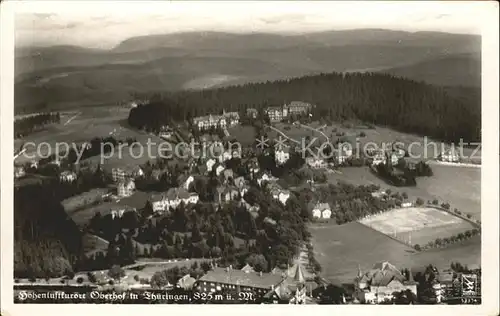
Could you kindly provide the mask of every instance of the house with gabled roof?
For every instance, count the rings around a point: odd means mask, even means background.
[[[124,181],[129,178],[135,179],[144,175],[144,171],[138,166],[123,166],[125,167],[120,167],[112,168],[111,173],[113,181],[116,182]]]
[[[255,271],[252,266],[251,267],[248,263],[240,270],[246,273],[250,273],[255,272]]]
[[[217,187],[216,191],[215,202],[218,203],[223,203],[235,200],[237,199],[239,195],[239,191],[234,186],[230,185],[222,185]]]
[[[215,169],[215,174],[216,176],[220,176],[221,174],[225,169],[225,167],[224,166],[220,164],[216,164]]]
[[[293,101],[288,104],[284,104],[283,108],[287,110],[288,115],[297,115],[309,113],[312,110],[313,106],[312,104],[301,101]]]
[[[185,290],[189,290],[193,288],[196,283],[196,279],[190,276],[190,274],[187,274],[178,280],[177,285],[178,288],[181,288]]]
[[[253,118],[253,119],[257,118],[258,114],[258,110],[254,108],[248,108],[247,107],[246,112],[247,117]]]
[[[214,115],[210,114],[205,116],[201,116],[193,118],[193,125],[197,127],[200,130],[205,130],[214,127],[218,127],[222,128],[226,127],[227,123],[226,119],[224,116],[220,115]]]
[[[283,205],[285,205],[291,194],[289,190],[283,189],[281,186],[274,182],[268,184],[267,189],[273,198],[280,201]]]
[[[183,173],[184,174],[180,174],[177,179],[177,184],[178,182],[179,187],[186,189],[184,190],[189,190],[190,186],[194,181],[194,177],[192,175]]]
[[[215,159],[211,158],[209,158],[205,163],[207,171],[210,172],[213,168],[215,164],[216,166],[217,161]]]
[[[264,109],[265,114],[268,116],[271,122],[279,122],[283,120],[287,115],[287,111],[286,113],[281,106],[271,106]]]
[[[231,127],[239,124],[240,117],[239,113],[235,111],[231,112],[226,112],[224,109],[222,116],[226,121],[228,127]]]
[[[381,303],[385,301],[391,301],[393,298],[393,293],[409,290],[417,296],[417,287],[418,283],[414,281],[411,271],[410,271],[408,279],[393,265],[386,261],[375,264],[370,270],[363,273],[359,267],[358,270],[358,274],[355,280],[355,296],[361,303],[370,303],[374,304]]]
[[[122,216],[127,212],[136,212],[136,209],[132,207],[124,205],[115,204],[110,207],[110,214],[112,218],[112,219],[124,217]]]
[[[285,164],[289,159],[290,157],[290,152],[289,147],[283,147],[285,146],[282,147],[275,150],[275,161],[278,166]]]
[[[279,179],[275,177],[266,172],[262,172],[257,178],[257,181],[258,185],[262,187],[264,183],[270,182],[274,182]]]
[[[332,214],[331,209],[329,203],[321,203],[317,202],[313,207],[312,210],[312,214],[313,218],[318,219],[330,219]]]

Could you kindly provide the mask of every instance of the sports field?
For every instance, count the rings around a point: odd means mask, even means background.
[[[339,181],[343,181],[357,185],[375,184],[384,189],[390,189],[394,192],[406,192],[410,200],[414,201],[419,197],[425,201],[437,199],[441,202],[445,202],[450,203],[452,209],[456,208],[465,214],[470,212],[475,219],[481,219],[481,168],[473,168],[439,165],[431,165],[434,175],[431,177],[421,177],[417,178],[417,186],[413,187],[396,187],[388,184],[370,172],[368,167],[352,167],[340,169],[340,173],[333,173],[327,175],[329,182],[335,183]]]
[[[422,207],[413,207],[409,208],[400,208],[362,219],[359,222],[382,233],[404,241],[412,245],[418,244],[422,245],[439,238],[449,237],[465,231],[474,228],[470,223],[460,218],[438,209]]]
[[[388,261],[400,268],[411,268],[414,272],[422,270],[425,266],[432,264],[441,269],[449,268],[451,262],[456,261],[469,266],[477,266],[481,264],[481,243],[480,236],[475,236],[468,240],[451,245],[445,248],[438,248],[422,252],[416,252],[411,248],[375,230],[357,222],[353,222],[342,225],[328,224],[312,224],[309,228],[311,234],[316,258],[323,268],[321,275],[332,282],[339,283],[351,282],[356,276],[358,265],[365,271],[370,268],[376,263],[382,261]]]

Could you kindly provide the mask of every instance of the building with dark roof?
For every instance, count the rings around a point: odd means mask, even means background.
[[[283,275],[279,274],[266,273],[237,270],[229,267],[227,268],[214,268],[213,270],[209,271],[197,281],[195,287],[199,292],[206,293],[213,293],[225,290],[235,290],[239,292],[253,292],[257,300],[263,298],[266,294],[275,289],[278,285],[284,281]]]
[[[360,302],[367,303],[381,303],[385,301],[392,301],[394,292],[399,292],[409,290],[417,296],[417,282],[414,281],[410,270],[408,279],[393,265],[386,261],[384,262],[380,262],[374,265],[373,268],[363,273],[359,267],[358,274],[355,280],[356,291],[355,296]]]

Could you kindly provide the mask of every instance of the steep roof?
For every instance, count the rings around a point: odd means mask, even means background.
[[[192,288],[195,283],[196,283],[196,279],[192,277],[188,274],[186,274],[186,275],[179,279],[177,283],[177,286],[182,288],[184,289],[188,289]]]
[[[239,113],[234,111],[232,112],[224,112],[223,115],[225,117],[239,119]]]
[[[279,106],[270,106],[266,108],[265,107],[265,112],[272,111],[280,111],[283,109]]]
[[[123,181],[119,181],[118,186],[127,187],[131,185],[135,185],[135,183],[133,179],[127,179]]]
[[[246,273],[255,272],[253,268],[248,264],[247,264],[240,270]]]
[[[368,283],[372,286],[387,286],[391,281],[396,280],[402,283],[405,282],[405,278],[399,270],[393,265],[386,261],[375,264],[373,268],[364,274],[360,281],[363,282]]]
[[[291,279],[292,280],[297,283],[304,283],[305,281],[304,273],[303,269],[301,265],[297,263],[288,271],[288,275]]]
[[[327,210],[330,210],[331,209],[329,203],[316,203],[314,207],[314,209],[319,209],[321,211],[329,209]]]
[[[308,103],[301,101],[291,101],[293,102],[289,102],[291,103],[286,106],[291,107],[304,107],[309,108],[313,106],[309,103]]]

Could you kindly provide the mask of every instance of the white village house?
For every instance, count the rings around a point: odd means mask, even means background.
[[[280,148],[275,151],[275,161],[277,165],[282,165],[288,161],[290,157],[289,149],[286,147],[282,148]]]
[[[170,188],[167,192],[159,194],[154,194],[150,197],[150,201],[152,208],[154,212],[161,212],[166,211],[177,208],[181,203],[188,204],[195,204],[198,202],[199,198],[198,194],[189,192],[183,188]]]
[[[330,206],[328,203],[316,203],[313,208],[312,211],[313,218],[320,219],[330,219],[332,214]]]
[[[77,176],[75,172],[69,171],[67,170],[60,173],[59,177],[60,181],[65,182],[72,182],[76,180],[77,178]]]

